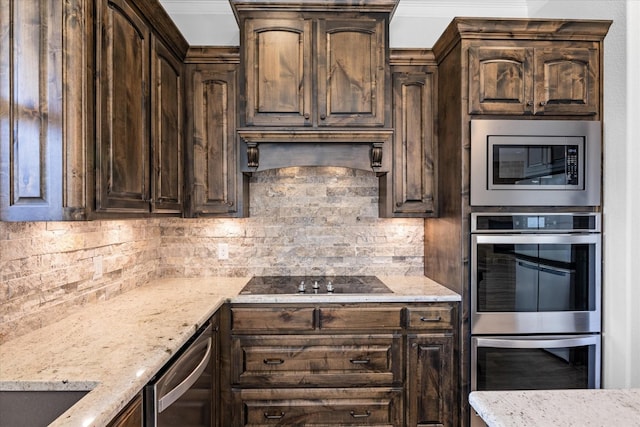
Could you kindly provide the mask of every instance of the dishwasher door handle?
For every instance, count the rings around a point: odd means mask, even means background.
[[[212,343],[212,339],[210,336],[207,341],[207,348],[203,358],[195,369],[178,385],[158,400],[157,405],[157,412],[160,413],[166,409],[182,396],[185,392],[189,390],[205,370],[211,358]]]

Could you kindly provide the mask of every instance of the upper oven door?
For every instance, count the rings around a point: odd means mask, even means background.
[[[531,333],[600,332],[601,288],[601,235],[597,233],[580,234],[473,234],[471,240],[471,325],[473,334]]]
[[[515,120],[471,120],[471,206],[596,206],[600,204],[601,160],[601,131],[599,122],[587,121]]]

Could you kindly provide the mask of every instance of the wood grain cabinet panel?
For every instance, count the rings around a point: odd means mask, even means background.
[[[63,188],[62,173],[62,137],[63,115],[62,58],[63,30],[59,24],[63,11],[62,3],[54,1],[36,1],[0,0],[0,7],[0,127],[0,220],[48,220],[62,219]]]
[[[280,5],[278,12],[269,9],[274,6],[266,3],[262,9],[256,5],[250,7],[246,2],[231,0],[241,29],[241,66],[242,86],[240,126],[289,126],[302,127],[345,126],[378,127],[388,125],[389,85],[387,13],[366,13],[367,5],[344,5],[342,13],[336,13],[329,1],[325,12],[316,5]],[[387,1],[378,12],[391,11],[393,4]]]
[[[183,210],[183,91],[184,67],[175,50],[169,48],[149,22],[150,17],[143,13],[139,4],[125,0],[100,0],[97,12],[97,48],[96,64],[99,77],[96,90],[95,211],[99,214],[181,214]]]
[[[233,336],[232,341],[232,353],[237,356],[232,359],[232,382],[243,387],[288,386],[333,386],[340,384],[352,386],[359,385],[386,385],[401,384],[402,380],[402,335],[383,335],[377,334],[368,336],[352,335],[333,335],[312,337],[301,335],[250,336]]]
[[[237,71],[239,60],[235,51],[235,63],[224,62],[222,56],[226,51],[213,48],[207,50],[206,55],[193,59],[188,58],[187,72],[188,76],[187,90],[188,106],[186,140],[189,168],[187,175],[189,193],[188,216],[233,216],[242,215],[242,204],[239,198],[239,179],[237,175],[237,154],[235,134],[236,125]]]
[[[232,418],[232,427],[249,426],[290,425],[344,426],[349,425],[387,427],[394,427],[402,425],[402,393],[400,389],[380,388],[332,388],[328,389],[276,389],[266,390],[246,389],[233,391],[233,413],[237,415]]]
[[[406,426],[426,426],[453,427],[457,426],[456,419],[455,403],[456,396],[454,390],[458,387],[455,381],[454,368],[453,335],[408,335],[407,373],[406,394],[407,399],[406,414]]]
[[[96,211],[126,211],[144,213],[149,212],[151,199],[150,176],[150,141],[149,128],[150,118],[149,71],[150,31],[142,16],[124,0],[107,0],[100,2],[99,10],[101,26],[98,30],[99,42],[98,68],[100,75],[97,94],[96,203]]]
[[[153,211],[167,213],[180,213],[183,209],[183,98],[184,91],[183,82],[183,64],[157,37],[153,37],[152,64],[151,68],[152,78],[151,106],[152,110],[152,122],[153,164],[154,174],[152,182],[153,188]]]
[[[311,123],[312,97],[312,22],[308,19],[247,19],[245,26],[245,38],[246,123],[252,125],[278,126],[291,125],[305,125]]]
[[[289,305],[290,306],[275,307],[253,308],[231,307],[231,324],[233,333],[260,332],[264,333],[288,331],[314,331],[316,323],[315,318],[316,308],[303,306]]]
[[[458,303],[432,303],[264,304],[253,307],[249,304],[230,304],[230,324],[222,371],[230,373],[223,387],[223,400],[231,406],[237,426],[292,425],[346,425],[407,426],[457,426],[459,408],[457,351],[458,323]]]
[[[317,101],[320,126],[382,126],[385,122],[386,49],[384,20],[374,19],[353,19],[349,20],[329,19],[320,19],[318,23],[318,59],[317,82],[318,88]]]
[[[530,42],[521,42],[516,46],[470,46],[469,51],[469,114],[597,115],[599,100],[599,53],[596,45],[591,43],[541,42],[534,44]]]
[[[402,327],[401,318],[401,309],[398,307],[385,307],[381,306],[369,307],[359,307],[321,307],[319,310],[319,325],[321,330],[398,330]]]
[[[394,139],[393,144],[393,168],[385,193],[389,192],[386,209],[391,212],[389,216],[404,217],[429,217],[437,215],[437,176],[436,113],[435,107],[436,99],[436,68],[424,67],[405,67],[394,67],[392,76],[393,92]]]

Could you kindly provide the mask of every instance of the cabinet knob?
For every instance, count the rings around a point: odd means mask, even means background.
[[[538,104],[543,107],[546,105],[546,101],[542,101]]]
[[[533,101],[529,100],[531,101],[527,101],[526,104],[526,105],[530,107],[533,106],[534,102],[533,104]]]
[[[305,113],[304,116],[305,120],[309,120],[310,119],[310,115],[309,113]]]
[[[326,118],[326,114],[321,114],[320,117],[321,120],[325,120]]]

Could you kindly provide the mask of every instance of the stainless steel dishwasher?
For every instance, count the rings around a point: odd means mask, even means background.
[[[185,349],[171,362],[145,387],[145,427],[201,427],[212,427],[212,413],[214,378],[212,354],[213,350],[213,325],[209,322],[198,331],[190,342],[185,345]]]

